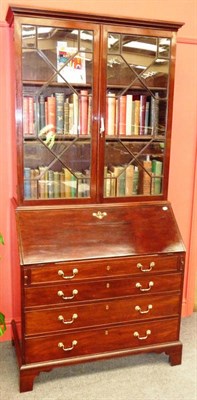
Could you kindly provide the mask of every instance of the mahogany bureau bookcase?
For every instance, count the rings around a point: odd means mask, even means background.
[[[168,354],[171,365],[181,364],[182,345],[179,339],[185,250],[172,209],[167,197],[170,154],[176,36],[181,23],[93,15],[17,7],[13,6],[8,9],[7,20],[13,27],[16,71],[16,97],[17,195],[15,212],[20,262],[21,304],[21,330],[12,320],[13,336],[20,372],[20,392],[32,390],[34,378],[42,371],[49,371],[55,367],[141,353],[155,352]]]

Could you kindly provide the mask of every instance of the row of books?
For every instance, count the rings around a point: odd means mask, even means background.
[[[73,173],[67,168],[63,168],[61,172],[51,170],[44,166],[34,169],[27,167],[24,168],[24,199],[45,199],[62,198],[89,197],[90,193],[90,181],[89,170],[84,171],[84,173],[78,171]]]
[[[38,105],[39,109],[36,113],[36,104],[32,96],[23,96],[23,128],[24,136],[35,135],[36,128],[35,124],[36,120],[35,115],[39,114],[38,121],[38,127],[39,131],[49,125],[55,134],[73,135],[77,134],[82,135],[91,135],[92,96],[88,94],[88,90],[81,90],[79,94],[75,93],[65,98],[65,94],[61,91],[50,96],[44,97],[44,95],[40,95]],[[105,132],[106,136],[119,136],[148,135],[157,134],[159,125],[158,120],[159,112],[158,99],[158,93],[155,94],[155,97],[143,95],[137,96],[130,94],[121,96],[117,98],[114,93],[108,93],[106,101],[106,117]]]
[[[39,110],[36,111],[36,104],[32,96],[23,96],[23,132],[24,136],[36,135],[36,116],[38,113],[38,128],[40,132],[45,126],[51,126],[51,131],[58,135],[60,134],[69,135],[67,134],[76,135],[74,134],[86,135],[90,134],[91,129],[92,97],[89,95],[87,90],[81,90],[79,94],[74,93],[68,97],[65,98],[65,94],[62,92],[58,92],[50,96],[44,97],[44,95],[40,95],[38,104]]]
[[[51,170],[44,166],[34,169],[26,167],[24,169],[24,195],[25,199],[36,199],[69,198],[90,197],[90,171],[88,170],[83,171],[83,173],[78,171],[72,172],[67,168],[63,168],[61,172]],[[131,165],[127,166],[122,165],[118,166],[105,167],[104,172],[104,197],[112,197],[131,196],[140,194],[145,195],[157,195],[162,193],[162,171],[163,165],[162,161],[146,159],[138,166]]]
[[[104,176],[104,197],[115,197],[140,195],[158,195],[162,193],[162,173],[163,165],[162,161],[156,160],[157,159],[150,160],[148,156],[147,159],[142,161],[142,163],[138,166],[130,165],[125,167],[121,165],[117,166],[105,167]]]
[[[158,120],[159,116],[158,93],[155,93],[155,97],[151,96],[142,95],[138,96],[130,94],[124,95],[117,98],[114,93],[110,93],[107,95],[106,114],[106,135],[111,136],[151,135],[158,133],[159,122]]]

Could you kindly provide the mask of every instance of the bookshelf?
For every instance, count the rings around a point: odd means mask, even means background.
[[[173,45],[171,33],[166,29],[162,32],[142,29],[136,34],[134,26],[128,26],[127,33],[120,23],[111,30],[108,25],[101,27],[96,23],[85,21],[75,28],[71,20],[64,27],[58,19],[56,26],[52,27],[47,24],[47,20],[35,25],[29,21],[20,24],[21,45],[20,50],[22,76],[18,73],[17,79],[20,83],[20,101],[17,95],[17,108],[22,108],[23,123],[18,128],[18,134],[23,145],[18,151],[21,162],[18,171],[18,191],[20,204],[43,204],[43,174],[38,171],[45,169],[44,180],[48,190],[45,200],[49,204],[80,204],[83,196],[83,201],[90,203],[99,201],[109,203],[114,197],[114,202],[119,202],[119,197],[125,202],[131,201],[154,200],[156,195],[160,201],[167,197],[170,141],[170,126],[173,91],[170,67],[173,63],[172,54]],[[112,188],[118,184],[119,177],[113,175],[113,170],[119,167],[123,171],[121,175],[127,175],[128,167],[136,172],[125,181],[124,195],[119,196],[118,192]],[[62,175],[64,169],[68,169],[73,179],[72,183],[74,187],[71,195],[63,189],[52,193],[52,188],[56,186],[57,180],[62,181],[60,186],[68,186]],[[134,191],[127,190],[132,184],[133,175],[139,178]],[[85,194],[78,190],[82,178],[85,186],[89,185],[88,190],[84,190]],[[142,187],[145,176],[150,188],[144,191]],[[153,190],[155,179],[160,183],[160,190]],[[112,189],[106,191],[106,182]],[[155,171],[155,163],[161,166]],[[141,148],[137,145],[138,139],[141,143]],[[160,141],[160,150],[157,149]]]
[[[170,152],[176,36],[181,23],[90,15],[10,6],[6,19],[10,25],[14,24],[14,40],[16,67],[16,110],[21,116],[17,121],[16,131],[17,163],[17,198],[13,200],[16,218],[16,232],[20,259],[21,311],[21,327],[13,320],[12,324],[14,341],[19,366],[20,392],[32,390],[34,379],[39,373],[56,367],[146,352],[166,353],[172,366],[181,363],[182,345],[179,338],[185,250],[171,206],[167,198]]]

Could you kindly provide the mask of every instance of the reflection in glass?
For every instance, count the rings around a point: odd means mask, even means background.
[[[36,46],[36,28],[35,26],[27,25],[22,25],[22,48],[35,48]]]

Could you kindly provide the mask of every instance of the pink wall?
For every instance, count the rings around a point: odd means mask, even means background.
[[[11,4],[24,5],[35,7],[41,4],[43,8],[60,9],[103,14],[111,14],[113,9],[113,15],[176,21],[182,21],[186,24],[179,30],[178,38],[174,106],[172,146],[171,156],[169,190],[169,199],[172,203],[175,214],[187,249],[187,259],[183,306],[183,315],[188,315],[192,313],[194,300],[194,279],[197,261],[197,217],[197,189],[195,185],[195,170],[197,178],[197,157],[196,153],[197,143],[197,120],[196,116],[197,104],[197,95],[196,91],[197,83],[197,27],[196,23],[197,7],[196,0],[107,0],[94,1],[86,0],[59,1],[47,0],[30,0],[26,1],[12,0]],[[10,56],[10,50],[11,42],[9,29],[4,21],[9,1],[5,0],[0,3],[0,41],[1,58],[0,71],[0,118],[1,122],[0,143],[0,230],[4,235],[6,245],[1,249],[0,282],[0,310],[6,314],[8,329],[7,334],[2,338],[5,340],[10,338],[10,322],[13,317],[19,320],[19,309],[17,305],[17,290],[12,300],[12,287],[11,256],[15,255],[15,250],[11,241],[11,201],[15,188],[13,169],[14,150],[12,146],[11,132],[13,128],[12,108],[13,100],[13,83],[10,76],[11,68],[13,61]]]

